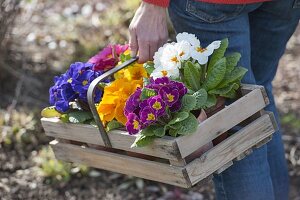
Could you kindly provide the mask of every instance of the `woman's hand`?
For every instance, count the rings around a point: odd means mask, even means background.
[[[142,63],[152,59],[155,53],[158,49],[161,46],[166,42],[168,38],[167,21],[167,17],[166,8],[161,7],[143,2],[142,2],[140,6],[137,10],[133,18],[129,27],[130,35],[129,44],[131,51],[131,56],[135,56],[139,50],[139,63]]]

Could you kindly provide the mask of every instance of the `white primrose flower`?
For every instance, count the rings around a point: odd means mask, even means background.
[[[182,32],[182,33],[177,34],[176,38],[177,42],[185,41],[189,42],[192,46],[200,46],[200,42],[198,38],[193,34],[190,34],[186,32]]]
[[[183,40],[179,42],[174,45],[178,52],[178,56],[180,60],[180,61],[187,60],[190,58],[190,54],[191,46],[189,42]]]
[[[157,68],[161,66],[161,62],[160,60],[162,56],[164,48],[165,48],[168,43],[165,44],[161,47],[159,48],[157,52],[156,51],[153,57],[154,67]]]
[[[204,48],[200,46],[193,46],[192,50],[191,51],[191,57],[196,60],[198,61],[198,63],[202,65],[207,63],[208,61],[208,56],[210,56],[213,52],[214,50],[219,48],[221,43],[221,41],[215,41],[213,42],[205,48]]]
[[[208,61],[208,56],[210,56],[213,52],[214,50],[219,48],[221,43],[221,41],[215,41],[213,42],[205,48],[201,47],[200,42],[197,37],[193,34],[188,34],[190,33],[182,32],[184,33],[179,33],[176,37],[176,38],[178,42],[185,41],[189,42],[191,45],[192,46],[190,54],[192,58],[198,61],[198,63],[202,65],[207,63]]]
[[[181,66],[180,58],[177,49],[174,44],[167,44],[163,50],[162,55],[160,59],[161,65],[163,68],[168,69],[180,68]]]
[[[153,72],[151,73],[150,77],[152,77],[154,79],[162,77],[167,77],[178,78],[180,75],[179,69],[178,68],[168,69],[170,68],[157,67],[159,68],[155,68]]]

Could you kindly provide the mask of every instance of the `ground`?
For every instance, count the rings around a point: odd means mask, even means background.
[[[7,39],[10,48],[5,52],[7,56],[1,62],[9,63],[2,68],[8,76],[0,75],[1,84],[0,125],[0,192],[2,200],[21,199],[94,199],[113,200],[158,199],[162,200],[173,199],[199,200],[214,199],[213,186],[211,182],[196,186],[189,190],[181,189],[159,183],[77,165],[73,165],[57,162],[53,157],[47,145],[50,139],[45,137],[39,121],[39,112],[43,106],[47,106],[48,89],[52,82],[52,77],[65,69],[70,62],[77,60],[84,60],[108,42],[125,42],[127,33],[126,28],[132,15],[132,11],[137,5],[136,1],[127,1],[126,6],[116,6],[107,1],[92,1],[88,4],[77,0],[71,5],[66,1],[55,2],[43,0],[44,1],[22,1],[20,14],[16,17],[16,22]],[[291,181],[290,200],[300,200],[300,104],[300,87],[298,87],[300,79],[300,25],[287,45],[287,49],[279,64],[279,68],[274,83],[274,92],[282,121],[283,136]]]

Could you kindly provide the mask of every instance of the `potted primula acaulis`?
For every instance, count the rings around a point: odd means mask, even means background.
[[[130,134],[139,134],[133,146],[141,147],[149,144],[154,138],[169,135],[175,137],[190,134],[196,131],[199,123],[195,115],[195,111],[206,110],[213,112],[212,108],[219,104],[217,99],[228,98],[235,98],[236,92],[240,86],[241,80],[247,71],[244,67],[237,67],[241,55],[238,53],[225,54],[228,44],[228,39],[213,42],[205,48],[200,45],[200,41],[192,34],[184,33],[176,35],[177,42],[167,43],[156,52],[154,56],[154,61],[145,63],[144,66],[151,78],[145,80],[142,88],[138,88],[129,98],[126,103],[125,110],[125,114],[127,118],[126,128]]]

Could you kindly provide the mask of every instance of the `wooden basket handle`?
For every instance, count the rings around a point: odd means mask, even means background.
[[[129,60],[126,61],[120,65],[117,66],[107,71],[103,74],[98,77],[92,81],[88,89],[87,93],[87,97],[88,103],[96,123],[101,137],[106,147],[112,147],[111,143],[105,129],[104,130],[103,124],[98,113],[95,105],[94,96],[95,91],[101,81],[105,80],[106,78],[111,76],[120,70],[130,65],[138,60],[138,57],[134,57]]]

